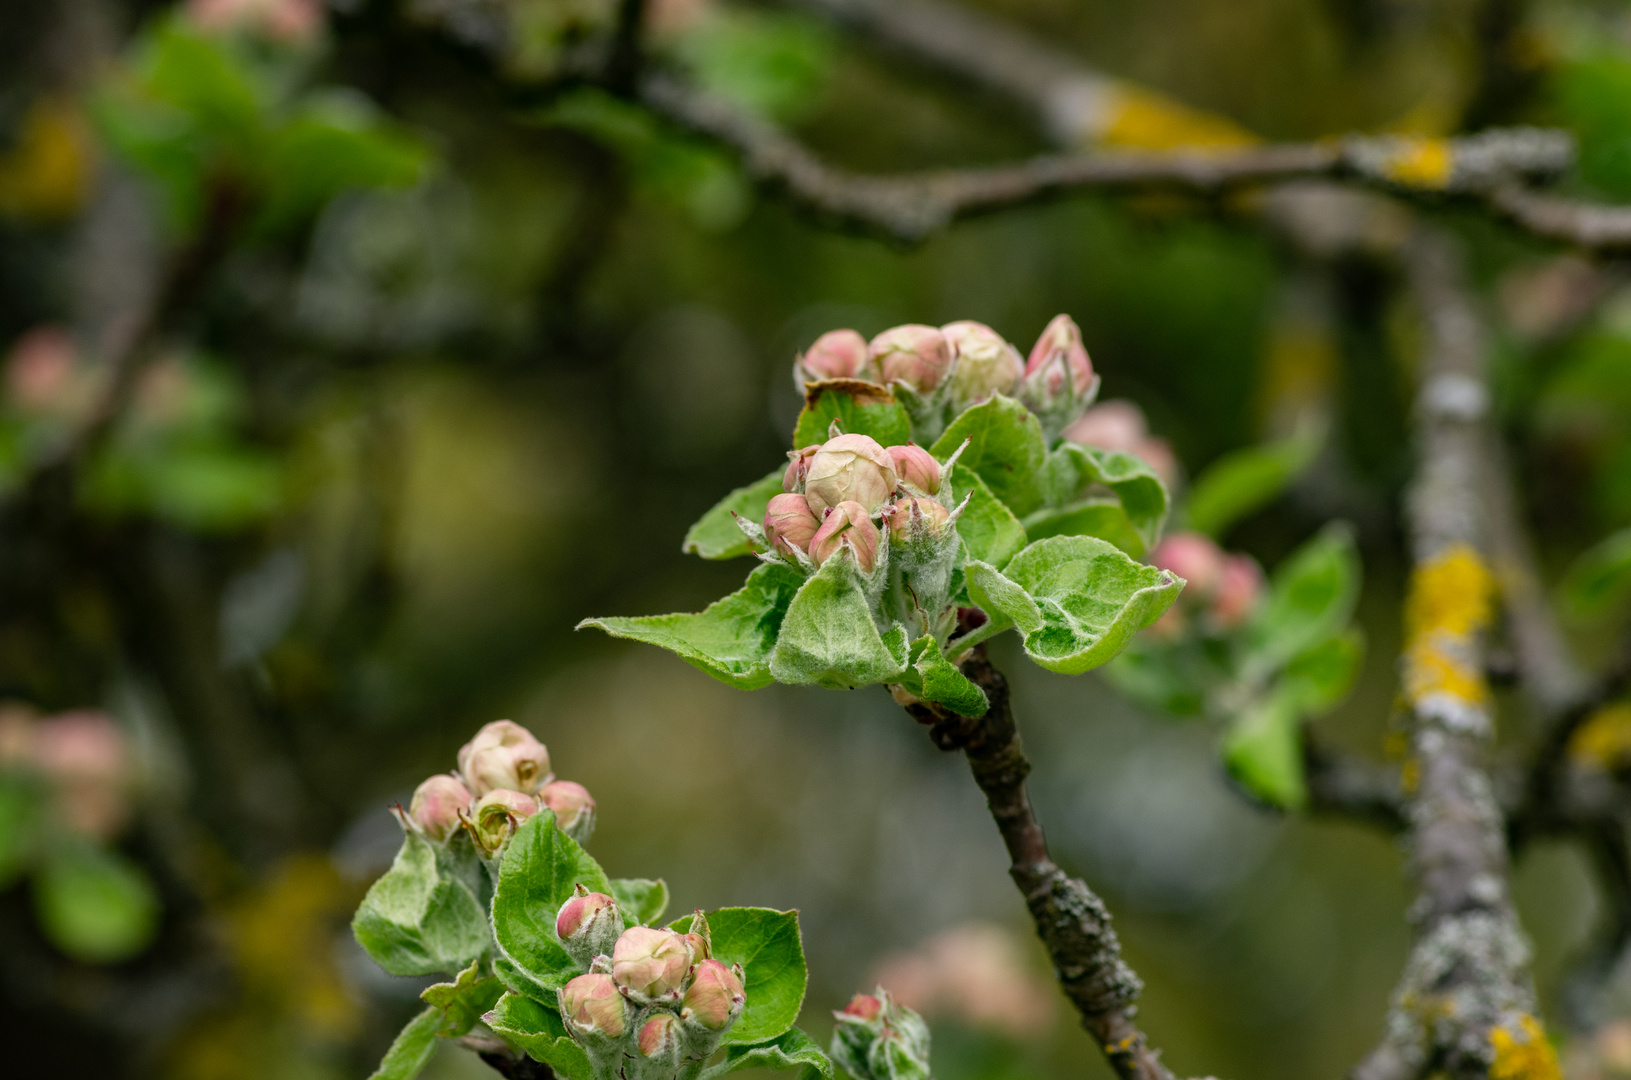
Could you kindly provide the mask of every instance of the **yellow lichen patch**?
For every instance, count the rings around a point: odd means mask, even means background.
[[[1417,790],[1420,780],[1420,761],[1413,757],[1404,761],[1401,767],[1400,776],[1400,787],[1404,794],[1411,795]]]
[[[90,141],[82,116],[71,103],[59,100],[41,100],[32,105],[25,116],[18,137],[10,149],[0,154],[0,214],[38,221],[61,221],[72,217],[83,204],[89,184],[91,161]]]
[[[1455,544],[1417,566],[1413,575],[1405,607],[1406,639],[1403,685],[1404,696],[1414,706],[1429,698],[1446,697],[1457,703],[1483,705],[1489,696],[1482,672],[1470,662],[1474,637],[1488,625],[1493,615],[1494,578],[1481,556],[1467,544]]]
[[[1430,189],[1441,189],[1448,185],[1454,170],[1454,153],[1448,141],[1435,138],[1408,137],[1400,140],[1398,148],[1383,166],[1383,172],[1387,179],[1406,186]]]
[[[1593,713],[1571,736],[1567,749],[1570,758],[1580,764],[1611,770],[1621,769],[1631,764],[1631,704],[1621,702],[1604,707]]]
[[[1104,127],[1097,134],[1098,140],[1106,145],[1132,149],[1159,150],[1190,149],[1221,149],[1250,145],[1259,141],[1256,136],[1228,118],[1194,109],[1157,94],[1119,83],[1115,88],[1105,115]]]
[[[1543,1027],[1535,1017],[1526,1013],[1518,1018],[1515,1025],[1501,1025],[1491,1032],[1491,1042],[1494,1058],[1490,1071],[1490,1080],[1563,1080],[1555,1052],[1545,1035]]]

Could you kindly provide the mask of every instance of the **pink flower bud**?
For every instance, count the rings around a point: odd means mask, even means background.
[[[1225,555],[1209,537],[1195,532],[1176,532],[1162,539],[1151,554],[1150,563],[1155,566],[1172,572],[1185,579],[1188,584],[1183,594],[1192,600],[1205,600],[1211,598],[1223,574]]]
[[[959,412],[998,393],[1013,394],[1025,370],[1017,350],[987,325],[973,321],[961,321],[942,326],[942,332],[952,350],[956,363],[951,378],[950,390],[954,412]]]
[[[857,332],[850,329],[839,329],[822,334],[798,360],[814,380],[847,379],[867,379],[869,372],[868,342]]]
[[[1059,314],[1049,323],[1033,348],[1023,372],[1027,378],[1041,371],[1047,370],[1046,390],[1050,397],[1056,397],[1068,391],[1063,378],[1068,370],[1071,379],[1072,388],[1077,395],[1086,393],[1092,386],[1094,378],[1093,369],[1079,329],[1067,314]]]
[[[809,553],[817,565],[825,563],[847,541],[854,550],[857,562],[862,571],[870,573],[875,565],[880,534],[862,505],[853,501],[844,501],[828,514],[811,540]]]
[[[886,508],[884,520],[889,530],[891,543],[904,544],[913,539],[939,534],[950,518],[950,512],[935,499],[924,497],[901,498]]]
[[[557,780],[546,784],[538,793],[538,802],[553,811],[560,830],[581,844],[586,843],[593,830],[596,816],[596,803],[586,788],[574,782]]]
[[[45,326],[27,332],[14,343],[6,367],[6,387],[12,402],[20,408],[30,412],[68,413],[74,411],[81,394],[76,393],[77,347],[73,337],[61,327]]]
[[[477,844],[489,854],[496,852],[506,842],[514,828],[538,812],[537,801],[530,795],[513,790],[497,789],[482,796],[468,814]]]
[[[1234,554],[1225,557],[1211,607],[1212,619],[1222,629],[1233,629],[1245,622],[1257,605],[1263,593],[1264,584],[1262,572],[1255,560],[1246,555]]]
[[[462,814],[470,808],[472,797],[466,786],[455,777],[448,775],[436,775],[422,782],[415,791],[410,805],[409,816],[429,837],[442,842],[458,827]]]
[[[78,710],[49,717],[36,725],[32,734],[32,763],[55,785],[57,805],[66,824],[76,832],[107,839],[120,831],[129,816],[128,789],[133,779],[130,752],[125,734],[107,713],[96,710]]]
[[[852,1018],[868,1022],[874,1020],[882,1010],[883,1006],[882,1001],[876,996],[865,994],[855,994],[845,1008],[835,1015],[844,1018]]]
[[[508,720],[501,720],[484,725],[472,740],[458,752],[459,770],[472,793],[479,796],[499,788],[531,793],[549,778],[550,764],[547,749],[526,729]]]
[[[693,973],[693,980],[683,999],[681,1017],[712,1031],[724,1030],[739,1015],[745,1003],[745,994],[740,978],[720,961],[708,959],[696,964]]]
[[[695,933],[687,933],[682,936],[692,951],[693,961],[711,959],[711,947],[708,941],[703,935]]]
[[[667,998],[676,1000],[692,963],[691,947],[681,935],[670,930],[650,927],[636,926],[628,929],[617,939],[612,954],[612,976],[619,986],[648,1001]]]
[[[572,897],[563,904],[556,918],[556,934],[577,963],[587,966],[597,957],[610,952],[623,929],[623,917],[613,897],[603,894],[590,892],[580,884]]]
[[[272,40],[295,44],[309,41],[319,30],[323,15],[319,0],[188,0],[186,11],[188,17],[199,30],[214,33],[250,32]]]
[[[1064,437],[1081,445],[1112,451],[1134,452],[1135,448],[1149,434],[1143,411],[1133,402],[1123,399],[1118,399],[1097,404],[1089,409],[1065,430]]]
[[[627,1029],[630,1008],[610,975],[593,973],[579,976],[569,981],[560,992],[561,1011],[579,1030],[599,1034],[611,1039],[621,1038]]]
[[[637,1042],[640,1053],[643,1057],[654,1059],[672,1058],[677,1060],[682,1050],[683,1034],[679,1020],[673,1013],[659,1012],[646,1021],[638,1035]]]
[[[892,458],[882,446],[865,434],[844,434],[829,440],[811,458],[805,482],[805,495],[810,511],[824,519],[826,510],[846,501],[858,502],[869,515],[883,505],[894,492],[898,482]]]
[[[898,380],[921,392],[932,390],[941,382],[951,361],[951,348],[941,330],[926,325],[908,324],[884,331],[871,341],[868,354],[885,384]]]
[[[913,443],[902,446],[887,447],[887,452],[892,460],[899,482],[918,494],[933,495],[938,493],[941,481],[941,470],[937,461],[925,450]]]
[[[793,548],[807,553],[811,539],[820,527],[820,522],[810,509],[804,495],[786,493],[771,497],[763,522],[766,538],[775,550],[789,557],[793,557]]]
[[[789,463],[783,477],[783,492],[803,494],[810,460],[820,448],[820,444],[814,444],[788,453]]]

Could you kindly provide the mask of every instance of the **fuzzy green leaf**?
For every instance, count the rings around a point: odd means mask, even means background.
[[[1298,710],[1289,696],[1276,693],[1249,706],[1235,719],[1225,737],[1222,749],[1224,764],[1233,778],[1254,795],[1271,805],[1287,809],[1299,809],[1307,801]]]
[[[489,940],[486,915],[466,884],[441,872],[433,846],[417,833],[409,832],[390,870],[370,887],[351,925],[356,939],[387,972],[397,975],[456,974],[488,952]]]
[[[1035,600],[1020,586],[989,564],[971,560],[965,566],[967,589],[971,599],[991,619],[1017,626],[1022,634],[1037,633],[1043,626],[1042,613]]]
[[[751,1045],[777,1039],[792,1028],[802,1005],[808,975],[796,911],[780,912],[768,908],[736,907],[706,913],[714,957],[728,965],[743,965],[746,1009],[724,1038],[725,1045]],[[680,932],[688,932],[693,916],[685,916],[669,925]]]
[[[703,1080],[711,1080],[742,1069],[800,1070],[799,1080],[814,1080],[817,1076],[829,1080],[834,1076],[833,1063],[811,1037],[798,1028],[792,1028],[776,1039],[754,1044],[727,1046],[725,1058],[703,1072]]]
[[[827,441],[832,422],[837,420],[843,433],[868,435],[883,446],[903,445],[910,439],[910,421],[906,411],[886,388],[859,380],[832,380],[807,384],[806,403],[797,420],[792,444],[795,449]]]
[[[959,462],[945,479],[953,493],[953,505],[959,505],[967,497],[968,503],[955,526],[969,558],[978,559],[1000,568],[1026,545],[1028,539],[1025,527],[1006,505],[995,496],[977,473],[965,468]]]
[[[455,981],[435,984],[421,992],[421,1000],[441,1012],[444,1018],[442,1030],[448,1037],[457,1037],[469,1032],[482,1015],[492,1008],[504,991],[503,983],[491,976],[482,976],[479,960],[460,973]]]
[[[1289,662],[1280,678],[1280,684],[1300,712],[1306,715],[1331,708],[1346,696],[1358,674],[1364,656],[1364,639],[1362,631],[1355,626],[1304,651]]]
[[[803,582],[799,573],[785,566],[764,564],[751,571],[743,588],[711,605],[700,613],[637,617],[612,617],[583,620],[577,628],[592,626],[618,637],[654,644],[678,654],[680,658],[721,681],[741,689],[756,689],[772,683],[771,661],[784,616]]]
[[[827,560],[803,585],[788,607],[770,661],[770,670],[776,681],[793,684],[814,684],[837,689],[847,689],[895,680],[906,666],[904,635],[893,650],[878,632],[853,559],[844,553]]]
[[[1341,632],[1350,618],[1359,592],[1361,573],[1360,564],[1351,529],[1343,523],[1333,523],[1290,555],[1274,570],[1266,600],[1255,612],[1246,630],[1251,667],[1260,672],[1276,669],[1300,653]]]
[[[629,924],[655,925],[669,904],[669,894],[665,881],[644,879],[612,879],[610,883],[611,894],[617,901]]]
[[[1189,528],[1220,540],[1232,525],[1272,502],[1288,485],[1314,462],[1323,444],[1323,435],[1304,435],[1235,450],[1217,459],[1194,480],[1189,489],[1186,510]]]
[[[1050,454],[1046,471],[1051,504],[1061,507],[1078,499],[1084,489],[1093,484],[1103,485],[1115,494],[1127,516],[1128,522],[1146,548],[1154,545],[1164,527],[1170,506],[1167,489],[1154,470],[1140,458],[1128,453],[1099,449],[1066,442]]]
[[[733,512],[753,523],[762,522],[770,498],[782,492],[783,468],[778,468],[760,480],[732,491],[691,526],[683,540],[682,551],[710,560],[724,560],[749,554],[752,549],[748,539],[736,524]]]
[[[413,1080],[423,1069],[434,1053],[438,1035],[442,1029],[444,1016],[435,1006],[424,1010],[411,1020],[397,1036],[368,1080]]]
[[[553,814],[545,809],[523,823],[513,836],[503,856],[492,904],[492,931],[508,958],[544,987],[557,988],[581,972],[559,941],[554,924],[559,910],[580,882],[591,891],[609,893],[611,884],[597,862],[556,826]]]
[[[1037,476],[1048,456],[1038,419],[1019,402],[1000,394],[967,410],[955,419],[934,443],[931,452],[936,459],[944,461],[967,440],[972,440],[957,462],[978,474],[994,494],[1016,515],[1021,517],[1037,509],[1043,503]]]
[[[484,1018],[484,1022],[506,1042],[528,1054],[532,1059],[548,1065],[558,1076],[573,1080],[594,1080],[594,1072],[584,1051],[568,1034],[556,1008],[525,996],[506,992]]]
[[[1036,604],[1042,625],[1024,634],[1026,653],[1042,667],[1065,674],[1079,674],[1114,658],[1136,631],[1155,621],[1176,600],[1182,582],[1170,573],[1136,562],[1109,543],[1092,537],[1055,537],[1034,542],[1011,561],[1002,575],[1024,590]]]
[[[990,708],[984,690],[965,677],[959,669],[946,660],[934,636],[926,636],[912,642],[912,680],[901,680],[913,694],[926,701],[939,704],[963,716],[982,717]]]
[[[1024,523],[1027,537],[1032,541],[1053,536],[1093,536],[1108,541],[1135,558],[1142,558],[1146,549],[1145,541],[1133,524],[1120,500],[1093,497],[1065,504],[1057,508],[1045,508],[1027,517]]]

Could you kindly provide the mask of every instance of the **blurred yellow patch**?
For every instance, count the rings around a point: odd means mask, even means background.
[[[1604,707],[1592,714],[1571,736],[1567,749],[1569,757],[1579,763],[1616,771],[1631,763],[1631,704],[1621,702]]]
[[[1472,641],[1493,619],[1494,577],[1480,555],[1467,544],[1453,545],[1418,566],[1413,575],[1405,607],[1406,641],[1403,688],[1407,700],[1414,705],[1429,697],[1446,696],[1460,703],[1483,704],[1488,695],[1482,672],[1470,662]]]
[[[1518,1019],[1515,1033],[1509,1024],[1495,1028],[1491,1035],[1494,1059],[1490,1072],[1490,1080],[1563,1080],[1555,1052],[1547,1038],[1540,1022],[1530,1014],[1523,1014]]]
[[[73,102],[61,99],[40,99],[27,111],[14,145],[0,156],[0,215],[42,222],[65,221],[76,215],[87,197],[91,170],[91,144],[85,121]]]
[[[1259,141],[1255,135],[1226,117],[1190,108],[1165,97],[1132,86],[1118,85],[1107,111],[1107,122],[1097,138],[1105,145],[1134,149],[1156,150],[1233,148],[1250,145]]]
[[[1450,143],[1445,139],[1412,137],[1402,139],[1391,158],[1383,167],[1383,173],[1388,179],[1406,186],[1428,189],[1441,189],[1448,185],[1454,170],[1454,155]]]

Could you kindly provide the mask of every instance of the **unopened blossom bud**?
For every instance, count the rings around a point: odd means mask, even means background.
[[[839,329],[822,334],[798,360],[809,375],[814,380],[848,379],[867,379],[870,366],[867,341],[856,331],[849,329]]]
[[[844,434],[828,440],[811,458],[805,481],[805,496],[810,511],[823,518],[826,510],[846,501],[858,502],[869,515],[883,505],[893,493],[899,481],[892,458],[882,446],[869,436],[858,434]]]
[[[629,1006],[610,975],[592,973],[579,976],[569,981],[560,992],[560,1004],[562,1013],[580,1032],[598,1034],[610,1039],[621,1038],[626,1032],[629,1019]]]
[[[679,1018],[670,1012],[657,1012],[641,1028],[637,1038],[638,1049],[642,1057],[657,1060],[672,1060],[677,1063],[683,1049],[684,1035]]]
[[[1243,553],[1225,556],[1210,609],[1212,619],[1222,629],[1234,629],[1246,621],[1262,597],[1264,585],[1262,572],[1255,560]]]
[[[677,999],[693,960],[691,948],[681,935],[671,930],[636,925],[623,932],[616,942],[612,954],[612,976],[619,985],[641,1000]]]
[[[847,542],[853,548],[858,566],[864,572],[870,573],[876,564],[877,552],[880,534],[864,507],[857,502],[847,501],[841,503],[826,516],[810,543],[809,555],[819,565],[825,563]]]
[[[783,492],[803,494],[810,460],[821,447],[820,444],[814,444],[795,451],[788,452],[789,462],[783,477]]]
[[[909,324],[887,330],[875,337],[869,345],[869,355],[885,384],[899,380],[920,392],[930,391],[940,384],[951,362],[951,348],[943,333],[934,327],[916,324]]]
[[[834,1015],[841,1020],[853,1018],[865,1022],[869,1022],[876,1018],[883,1008],[883,1003],[878,997],[867,994],[855,994],[844,1009]]]
[[[913,443],[902,446],[888,447],[887,451],[893,463],[899,482],[913,492],[924,495],[934,495],[938,493],[941,481],[941,470],[937,461],[925,450]]]
[[[925,497],[901,498],[886,508],[884,520],[889,530],[891,543],[904,544],[916,538],[938,534],[950,519],[950,512],[937,500]]]
[[[1064,433],[1065,438],[1081,445],[1112,451],[1131,452],[1148,434],[1146,419],[1138,405],[1129,400],[1119,399],[1102,402],[1093,406],[1067,428]]]
[[[1151,553],[1150,562],[1156,567],[1170,571],[1187,581],[1185,595],[1192,600],[1205,600],[1212,596],[1220,581],[1224,569],[1225,555],[1211,539],[1197,532],[1177,532],[1164,537]]]
[[[610,951],[623,929],[622,915],[614,898],[602,893],[590,892],[580,884],[558,913],[556,921],[556,933],[567,950],[581,965],[588,966],[593,959]]]
[[[480,796],[496,788],[531,793],[549,778],[550,764],[547,749],[526,729],[508,720],[501,720],[484,725],[472,740],[459,750],[458,759],[459,771],[473,794]]]
[[[975,321],[961,321],[942,326],[942,332],[953,352],[955,364],[951,377],[950,390],[954,412],[959,412],[998,393],[1013,394],[1024,372],[1024,364],[1015,348],[988,326]]]
[[[709,942],[703,935],[695,933],[687,933],[682,936],[692,950],[693,962],[711,958],[711,946]]]
[[[31,747],[33,763],[51,781],[56,790],[56,804],[64,822],[75,832],[108,839],[120,831],[129,817],[129,790],[133,771],[129,741],[113,717],[99,710],[76,710],[46,718],[34,728]]]
[[[479,799],[468,814],[478,846],[490,854],[495,853],[507,840],[514,828],[537,812],[537,801],[530,795],[516,791],[499,789],[487,793]]]
[[[1046,392],[1055,398],[1071,389],[1077,395],[1085,394],[1094,384],[1094,372],[1079,328],[1067,314],[1059,314],[1049,323],[1032,349],[1023,374],[1028,378],[1040,372],[1046,371]],[[1068,389],[1064,379],[1068,372],[1071,381]]]
[[[323,15],[321,0],[188,0],[185,10],[190,20],[201,30],[208,32],[248,32],[275,41],[298,44],[310,41],[320,31]]]
[[[730,1025],[740,1014],[745,1004],[745,993],[739,975],[718,960],[706,959],[697,964],[693,971],[693,980],[683,999],[681,1017],[712,1031],[721,1031]]]
[[[785,493],[771,498],[767,507],[763,523],[766,538],[777,552],[792,558],[794,549],[808,553],[810,541],[820,527],[820,521],[810,509],[804,495]]]
[[[581,845],[587,842],[593,831],[596,818],[596,803],[586,788],[574,782],[556,780],[545,785],[540,790],[537,797],[539,803],[553,811],[558,825],[563,832]]]
[[[427,835],[437,841],[443,841],[459,826],[462,813],[469,809],[472,799],[470,792],[456,777],[444,774],[432,777],[421,783],[415,791],[410,806],[409,817]]]

